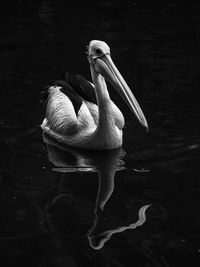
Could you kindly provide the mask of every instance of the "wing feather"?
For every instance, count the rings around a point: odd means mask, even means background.
[[[70,99],[64,94],[61,92],[62,87],[56,86],[51,86],[48,91],[48,101],[46,109],[46,117],[50,125],[51,129],[58,133],[70,135],[75,133],[78,129],[79,125],[75,111],[74,107]]]
[[[70,72],[65,72],[63,75],[64,80],[69,84],[80,97],[86,101],[97,105],[97,103],[95,91],[93,85],[87,80],[82,76],[78,74],[68,73]]]

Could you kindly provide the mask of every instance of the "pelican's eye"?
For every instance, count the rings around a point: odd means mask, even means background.
[[[101,55],[102,54],[102,50],[98,48],[97,48],[95,52],[96,52],[97,55]]]

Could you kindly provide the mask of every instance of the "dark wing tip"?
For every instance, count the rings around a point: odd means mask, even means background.
[[[57,81],[56,81],[54,85],[56,86],[60,86],[61,87],[60,91],[64,94],[70,99],[72,103],[76,114],[77,114],[82,104],[82,99],[72,87],[69,83],[63,80],[59,80]]]
[[[72,74],[74,73],[65,72],[63,76],[64,78],[76,92],[79,96],[80,96],[85,100],[92,103],[97,104],[96,96],[94,88],[89,81],[79,74]]]

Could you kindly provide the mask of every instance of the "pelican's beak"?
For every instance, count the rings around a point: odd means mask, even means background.
[[[148,131],[148,125],[146,119],[140,106],[129,87],[113,62],[110,55],[108,54],[104,54],[103,56],[95,58],[95,63],[94,63],[96,71],[100,73],[107,81],[111,83],[111,84],[118,92],[125,101],[129,107],[130,109],[138,119],[142,126],[146,128],[146,131]]]

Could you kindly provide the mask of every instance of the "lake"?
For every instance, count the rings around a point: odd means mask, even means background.
[[[136,1],[85,1],[81,3],[75,2],[44,0],[33,1],[16,0],[11,2],[5,2],[0,11],[1,38],[0,83],[0,154],[0,258],[2,266],[39,266],[72,266],[155,267],[200,266],[200,105],[200,77],[199,73],[200,65],[198,58],[200,51],[200,4],[185,4],[180,1],[152,1],[148,4],[140,3]],[[103,40],[109,44],[114,61],[140,103],[149,124],[149,133],[144,131],[113,89],[109,87],[111,97],[123,113],[126,121],[123,148],[110,151],[86,151],[63,146],[42,133],[40,126],[45,116],[45,110],[41,103],[41,92],[58,78],[63,70],[81,74],[91,81],[89,66],[85,52],[89,41],[95,39]]]

